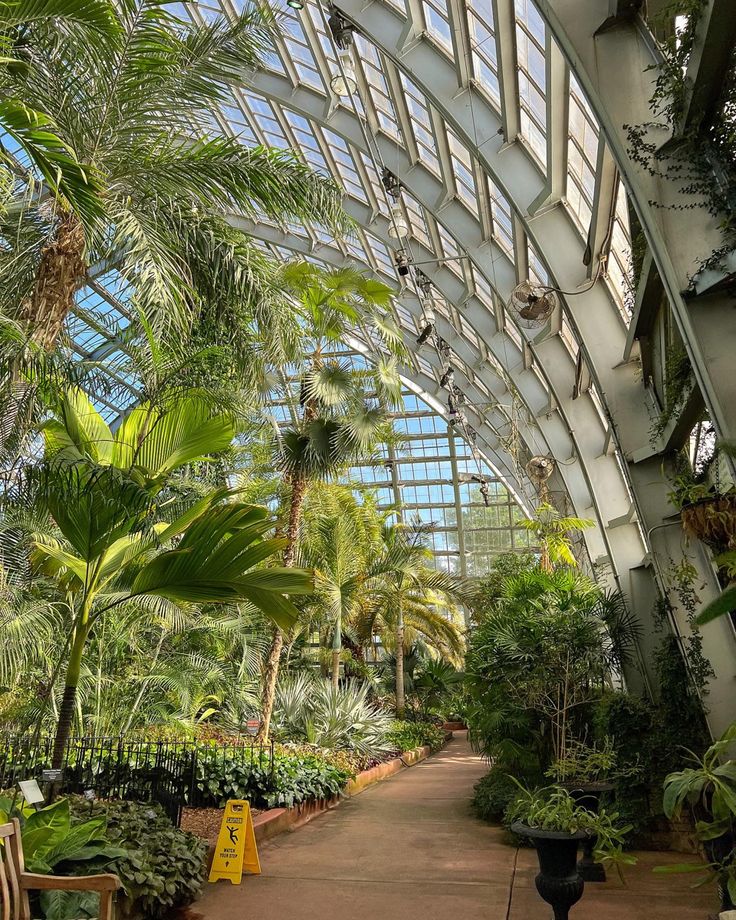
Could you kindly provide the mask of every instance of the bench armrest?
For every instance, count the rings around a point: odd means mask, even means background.
[[[57,876],[23,872],[20,876],[20,885],[23,890],[52,890],[95,891],[99,892],[110,891],[115,891],[123,886],[117,875],[109,874],[101,874],[86,876]]]

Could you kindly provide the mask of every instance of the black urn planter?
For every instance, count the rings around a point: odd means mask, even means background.
[[[569,833],[533,828],[521,823],[514,823],[511,828],[513,833],[530,838],[536,847],[540,870],[535,879],[536,887],[542,899],[552,906],[555,920],[568,920],[570,908],[582,897],[585,883],[578,870],[577,859],[578,846],[588,835],[583,832]]]
[[[563,784],[576,804],[595,814],[598,814],[601,796],[614,790],[614,784],[602,781],[596,782],[575,784],[569,783]],[[597,839],[595,835],[589,835],[583,842],[583,854],[578,864],[578,868],[584,881],[595,882],[603,882],[607,879],[604,867],[595,861],[593,853]]]

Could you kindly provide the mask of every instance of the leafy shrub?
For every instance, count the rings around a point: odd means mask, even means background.
[[[124,850],[125,854],[106,861],[104,870],[117,874],[123,883],[125,894],[119,901],[120,914],[131,920],[155,920],[164,916],[173,908],[191,903],[197,896],[205,880],[207,846],[196,836],[176,828],[157,805],[111,801],[91,804],[80,798],[74,797],[69,799],[74,817],[81,821],[107,817],[107,834],[110,841]],[[86,864],[77,867],[77,872],[88,872],[90,867]]]
[[[204,755],[198,759],[197,772],[198,805],[220,807],[229,799],[247,799],[254,808],[290,807],[308,800],[330,798],[340,794],[352,774],[352,770],[342,768],[314,753],[286,752],[282,748],[274,752],[273,770],[267,760],[250,762],[221,752],[210,760]]]
[[[430,722],[414,722],[394,720],[388,734],[388,740],[392,749],[401,752],[409,751],[419,747],[429,746],[433,752],[439,750],[445,742],[446,734],[442,728]]]
[[[278,687],[273,717],[273,732],[280,741],[303,741],[325,748],[347,750],[369,755],[375,755],[390,749],[386,739],[390,723],[390,716],[368,701],[368,685],[351,682],[336,688],[327,679],[316,679],[308,674],[302,673],[282,681]]]
[[[489,821],[501,822],[507,808],[519,796],[519,789],[503,767],[494,767],[475,785],[472,806],[476,814],[482,819]]]

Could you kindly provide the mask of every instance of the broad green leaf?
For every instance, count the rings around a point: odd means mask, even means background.
[[[704,625],[736,609],[736,584],[731,584],[716,598],[704,606],[698,615],[696,621],[698,625]]]
[[[236,432],[232,419],[222,413],[214,413],[205,399],[196,395],[181,395],[164,407],[143,404],[135,408],[125,419],[116,433],[112,463],[122,469],[137,468],[147,477],[156,478],[169,473],[182,465],[228,448]]]

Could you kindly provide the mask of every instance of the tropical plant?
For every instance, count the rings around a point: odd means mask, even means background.
[[[313,602],[320,618],[327,621],[327,628],[331,636],[331,674],[333,686],[338,687],[339,668],[343,644],[343,634],[346,627],[350,627],[366,600],[366,571],[369,565],[370,553],[380,537],[377,514],[372,504],[359,504],[349,489],[337,503],[337,507],[316,509],[314,520],[306,523],[300,561],[315,572],[315,591]]]
[[[533,518],[519,520],[518,525],[534,534],[541,549],[540,565],[543,571],[551,572],[556,564],[563,564],[573,566],[577,564],[574,554],[571,534],[585,530],[595,526],[595,522],[585,519],[563,516],[550,504],[543,502],[537,508]]]
[[[679,816],[686,805],[692,809],[696,818],[696,836],[704,846],[708,859],[707,866],[682,865],[662,867],[656,871],[671,872],[707,871],[705,879],[717,882],[723,891],[724,909],[736,906],[736,758],[725,759],[729,753],[733,753],[736,742],[736,722],[726,730],[719,740],[710,746],[702,756],[687,751],[694,766],[670,774],[665,778],[663,803],[666,816],[670,818]]]
[[[222,807],[229,798],[246,799],[256,808],[290,807],[311,800],[328,799],[339,795],[353,773],[352,767],[336,763],[333,757],[325,756],[321,752],[292,749],[285,745],[277,747],[272,764],[268,757],[245,758],[214,750],[209,757],[205,749],[198,758],[197,767],[198,802],[206,806]]]
[[[670,818],[679,816],[684,806],[701,806],[701,818],[705,813],[709,820],[699,822],[698,832],[711,838],[733,828],[736,821],[736,759],[723,760],[724,755],[733,750],[736,742],[736,723],[733,723],[724,733],[701,757],[689,750],[688,754],[696,766],[672,773],[665,778],[663,803],[666,816]]]
[[[103,859],[107,861],[115,857],[124,855],[125,851],[111,844],[107,831],[107,825],[104,817],[88,818],[83,821],[72,821],[69,799],[61,799],[39,810],[28,813],[21,809],[10,809],[7,814],[20,820],[25,864],[28,871],[52,875],[55,868],[70,862],[86,862]]]
[[[572,834],[583,832],[596,839],[593,853],[597,863],[636,864],[636,857],[624,851],[627,836],[632,826],[620,824],[618,812],[609,812],[601,805],[597,813],[577,804],[568,791],[558,786],[551,786],[541,789],[529,790],[515,780],[520,795],[506,808],[505,821],[508,825],[518,822],[532,829],[557,831]]]
[[[414,688],[422,709],[428,714],[440,710],[449,706],[451,701],[463,683],[463,674],[448,662],[435,659],[430,659],[423,663],[421,672],[414,681]]]
[[[586,708],[611,686],[612,677],[629,658],[631,643],[624,641],[629,616],[622,604],[606,602],[606,595],[590,580],[569,568],[548,572],[539,567],[505,580],[494,608],[487,610],[471,636],[466,661],[467,720],[475,743],[486,753],[507,766],[535,773],[547,769],[553,760],[564,759],[571,739],[584,740],[588,730]]]
[[[400,720],[396,720],[391,723],[391,727],[388,736],[390,747],[394,750],[403,752],[426,746],[430,747],[433,752],[439,750],[446,741],[447,734],[441,727],[432,723],[420,721],[412,722]]]
[[[305,571],[281,568],[255,568],[281,550],[285,541],[266,537],[273,524],[265,508],[242,504],[227,487],[213,489],[166,520],[159,507],[166,483],[177,468],[228,447],[234,433],[228,417],[213,412],[197,395],[182,395],[162,407],[142,403],[127,416],[114,435],[83,394],[74,391],[62,399],[59,416],[45,425],[46,458],[32,481],[37,502],[47,510],[62,538],[38,533],[33,536],[33,560],[38,569],[56,580],[67,596],[73,623],[66,666],[65,689],[60,708],[53,762],[60,766],[75,707],[84,651],[90,634],[108,611],[134,601],[142,611],[156,609],[161,599],[186,604],[249,602],[285,628],[295,620],[296,610],[284,595],[311,591],[311,580]]]
[[[197,897],[205,881],[207,848],[206,843],[194,835],[175,827],[156,804],[122,801],[88,802],[80,797],[70,797],[71,814],[76,821],[102,821],[106,823],[107,836],[118,849],[118,854],[104,866],[107,871],[115,872],[125,886],[119,897],[119,909],[129,920],[156,920],[165,916],[174,908],[186,906]]]
[[[37,113],[84,168],[95,207],[74,210],[63,185],[49,203],[37,199],[21,210],[16,220],[34,222],[39,233],[36,246],[12,256],[16,261],[15,281],[4,289],[5,303],[15,301],[15,316],[28,324],[32,340],[51,350],[90,266],[113,257],[122,276],[134,285],[136,299],[145,305],[159,328],[185,327],[202,303],[213,304],[215,296],[224,311],[236,300],[253,303],[253,292],[270,288],[272,269],[247,238],[225,220],[229,210],[278,218],[301,218],[345,226],[338,190],[331,180],[315,174],[291,153],[262,147],[245,148],[239,140],[211,134],[219,105],[228,102],[231,84],[241,84],[243,71],[258,65],[278,32],[275,18],[267,6],[248,2],[234,18],[217,17],[204,23],[174,14],[170,5],[160,0],[129,0],[117,5],[87,4],[86,14],[96,11],[96,27],[80,42],[78,30],[58,29],[59,18],[38,17],[38,3],[15,4],[4,35],[23,64],[4,63],[3,90],[22,107]],[[53,14],[63,5],[57,2],[46,8]]]
[[[387,713],[368,701],[368,686],[349,682],[342,686],[335,686],[331,681],[315,679],[305,672],[281,681],[278,687],[273,719],[274,729],[278,737],[284,740],[305,741],[323,748],[352,750],[364,754],[376,755],[391,749],[387,739],[391,722]]]
[[[352,270],[323,271],[308,263],[298,263],[285,268],[284,279],[304,319],[305,333],[315,346],[298,378],[298,407],[293,407],[292,424],[278,433],[274,465],[283,475],[288,491],[288,509],[283,565],[292,566],[297,554],[304,501],[310,483],[328,480],[351,463],[370,458],[378,441],[390,434],[390,425],[380,403],[367,397],[367,381],[379,399],[400,399],[401,385],[395,364],[381,359],[372,375],[352,370],[348,364],[323,358],[324,346],[339,341],[359,323],[373,323],[387,346],[400,351],[400,338],[390,317],[391,289]],[[274,630],[264,672],[261,725],[258,736],[260,741],[268,738],[281,654],[284,642],[281,629]]]
[[[385,645],[392,645],[395,656],[396,716],[402,719],[405,709],[404,658],[405,645],[418,635],[423,635],[448,657],[458,660],[463,646],[459,630],[447,613],[452,613],[454,600],[461,602],[467,597],[466,586],[461,578],[430,567],[431,553],[425,543],[427,528],[420,524],[412,525],[395,524],[383,527],[383,551],[368,569],[367,580],[374,602],[364,609],[358,632],[368,644],[374,634],[381,634]]]
[[[589,745],[579,741],[573,740],[567,744],[564,757],[553,762],[545,774],[556,783],[593,783],[611,779],[617,764],[617,756],[611,738],[606,737],[600,745],[594,743]]]

